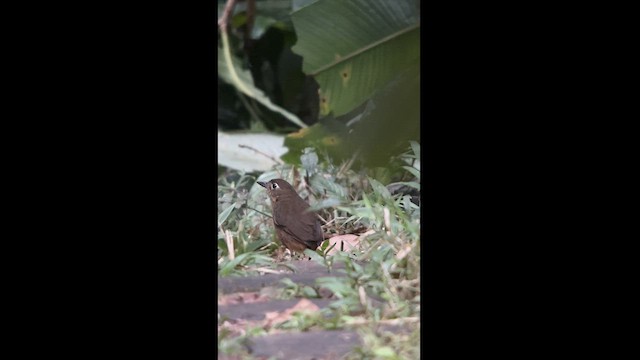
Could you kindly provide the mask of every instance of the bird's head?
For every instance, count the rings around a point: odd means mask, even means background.
[[[274,179],[267,182],[258,181],[257,183],[266,189],[269,196],[272,202],[276,202],[280,199],[286,197],[298,195],[293,187],[293,186],[286,181],[282,179]]]

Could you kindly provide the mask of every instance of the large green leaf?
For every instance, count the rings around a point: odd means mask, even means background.
[[[360,159],[370,166],[385,166],[389,158],[405,152],[409,141],[420,141],[420,74],[419,63],[412,66],[392,80],[367,101],[367,107],[359,120],[351,126],[352,132],[351,143],[361,154]]]
[[[330,117],[326,117],[319,122],[309,127],[287,135],[284,139],[284,146],[290,150],[280,158],[290,164],[302,165],[300,157],[304,152],[304,148],[311,147],[317,150],[317,154],[321,159],[326,160],[325,155],[338,162],[348,158],[351,154],[348,151],[351,147],[347,140],[348,136],[348,130],[345,125]]]
[[[320,107],[322,116],[333,112],[335,117],[344,114],[361,104],[406,68],[419,61],[420,57],[419,41],[420,37],[420,22],[418,4],[417,0],[318,0],[292,13],[292,20],[299,40],[291,50],[304,57],[303,72],[313,75],[320,86]]]

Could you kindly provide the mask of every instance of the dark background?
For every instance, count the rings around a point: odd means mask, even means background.
[[[27,254],[18,268],[20,291],[10,292],[24,308],[15,333],[25,334],[49,353],[85,357],[89,354],[154,356],[159,355],[199,358],[215,351],[215,301],[214,219],[216,99],[215,49],[216,35],[215,4],[151,3],[146,4],[114,3],[66,8],[39,8],[21,29],[8,71],[16,78],[9,99],[22,98],[11,112],[23,128],[5,134],[29,134],[7,154],[20,165],[16,187],[11,191],[18,199],[12,215],[30,213],[17,241],[8,241],[24,248],[6,253]],[[583,321],[570,300],[569,275],[583,264],[573,253],[584,203],[583,183],[588,141],[581,135],[586,119],[599,116],[603,109],[597,75],[584,76],[594,68],[593,46],[605,45],[590,35],[600,31],[591,23],[569,15],[573,9],[487,8],[477,5],[460,9],[422,8],[422,143],[424,216],[422,238],[425,244],[423,299],[424,354],[489,351],[506,356],[514,346],[544,352],[560,343],[537,341],[541,332],[552,338],[566,333],[566,326],[580,327]]]

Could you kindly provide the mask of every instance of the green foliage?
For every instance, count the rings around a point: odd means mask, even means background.
[[[252,359],[247,349],[248,340],[252,337],[265,335],[266,331],[260,326],[249,326],[245,333],[239,336],[234,334],[223,326],[219,332],[217,342],[218,348],[218,352],[222,354],[227,354],[237,356],[242,359]],[[218,325],[222,325],[220,319],[218,321]]]
[[[221,34],[218,40],[218,88],[218,123],[222,130],[259,129],[285,133],[305,126],[317,118],[317,84],[308,80],[301,70],[302,60],[290,50],[296,38],[289,16],[292,9],[290,0],[265,0],[256,2],[256,11],[253,15],[253,21],[248,25],[249,16],[245,2],[237,2],[228,25],[227,35]],[[218,3],[218,17],[222,16],[224,3]]]
[[[348,168],[379,172],[373,177],[386,183],[389,176],[382,168],[388,167],[388,160],[400,154],[407,140],[419,140],[420,25],[419,2],[414,0],[385,1],[298,0],[294,1],[264,0],[256,2],[257,10],[251,23],[244,3],[237,4],[229,26],[229,36],[220,36],[218,66],[220,82],[218,118],[222,129],[249,129],[289,134],[283,143],[289,151],[280,158],[289,164],[301,166],[300,158],[305,148],[313,148],[321,162],[349,163]]]
[[[224,81],[232,85],[243,94],[248,96],[254,99],[270,110],[280,113],[284,117],[296,125],[304,128],[307,126],[296,115],[273,103],[269,97],[261,90],[254,85],[253,80],[248,70],[242,69],[239,65],[239,60],[234,58],[231,54],[226,33],[222,33],[223,47],[218,50],[218,74]]]
[[[276,246],[271,240],[271,230],[268,216],[247,216],[251,214],[269,211],[262,201],[257,201],[256,192],[251,191],[255,183],[255,177],[247,174],[242,174],[232,181],[222,176],[218,180],[218,207],[219,211],[218,216],[218,269],[221,276],[246,274],[250,271],[258,271],[262,268],[274,268],[274,264],[270,254],[275,250]]]
[[[288,299],[297,297],[312,298],[319,298],[317,290],[310,286],[304,285],[299,285],[287,278],[281,280],[285,287],[280,296],[280,297],[284,299]]]
[[[409,331],[399,331],[379,330],[363,327],[358,331],[363,341],[363,345],[357,348],[345,358],[346,360],[379,359],[391,359],[395,360],[416,359],[420,359],[420,332],[419,327],[411,326]]]
[[[328,255],[336,247],[327,240],[315,251],[306,251],[305,255],[328,269],[327,275],[317,279],[315,286],[299,285],[288,279],[283,280],[282,298],[317,298],[331,292],[332,305],[316,313],[295,313],[291,319],[277,326],[278,331],[356,328],[364,340],[363,345],[350,354],[348,358],[377,359],[419,359],[420,273],[420,164],[419,111],[420,107],[419,2],[415,0],[386,1],[382,0],[259,0],[252,25],[244,1],[237,4],[230,22],[228,37],[219,37],[218,46],[223,50],[219,59],[218,121],[220,130],[245,130],[280,133],[287,151],[281,158],[285,161],[260,174],[240,172],[229,169],[218,180],[218,271],[220,276],[245,275],[275,270],[288,262],[273,261],[281,245],[276,241],[271,218],[271,207],[265,191],[255,182],[281,178],[287,180],[324,220],[323,231],[329,234],[369,234],[361,237],[355,250]],[[243,348],[247,338],[266,334],[270,329],[249,326],[241,336],[222,329],[218,335],[218,347],[221,353],[250,357]],[[233,165],[246,171],[265,171],[255,164],[247,168]],[[402,326],[403,331],[387,331],[384,326]],[[255,150],[268,152],[254,141]],[[233,145],[226,158],[235,157]],[[336,270],[337,264],[344,264],[344,270]],[[259,161],[263,156],[256,153],[253,159]],[[219,15],[224,4],[219,1]]]
[[[299,312],[294,312],[292,318],[282,323],[277,326],[278,329],[294,329],[300,331],[307,331],[312,328],[322,324],[324,319],[323,311],[310,313],[306,312],[303,313]]]
[[[404,153],[394,160],[404,165],[397,166],[398,173],[391,176],[392,180],[404,180],[389,184],[373,177],[370,172],[362,170],[357,172],[328,162],[317,161],[313,149],[305,149],[301,155],[306,168],[302,170],[288,165],[280,165],[258,177],[246,173],[219,178],[219,224],[218,269],[220,276],[247,274],[265,269],[275,269],[279,264],[274,261],[275,251],[279,244],[275,242],[270,216],[270,206],[264,189],[255,183],[256,180],[269,180],[276,177],[283,178],[293,184],[299,194],[311,204],[327,222],[323,227],[326,233],[361,233],[369,229],[369,236],[363,237],[354,251],[327,254],[333,249],[326,240],[316,251],[307,250],[304,255],[329,269],[327,275],[317,278],[314,286],[296,284],[289,279],[282,280],[284,287],[280,294],[280,298],[317,298],[329,290],[332,301],[329,307],[314,313],[295,313],[291,319],[276,326],[280,330],[340,329],[351,328],[359,329],[366,340],[352,355],[364,358],[386,358],[393,359],[414,358],[419,352],[416,322],[420,314],[420,205],[410,194],[390,190],[393,184],[415,184],[419,187],[419,143],[406,143]],[[411,331],[392,337],[377,328],[398,322]],[[235,257],[229,258],[228,234],[232,234]],[[225,340],[229,350],[235,343],[231,340]],[[344,269],[336,269],[336,264],[344,264]]]

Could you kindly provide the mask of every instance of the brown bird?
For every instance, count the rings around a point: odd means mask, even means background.
[[[257,183],[266,188],[268,194],[271,201],[273,220],[277,236],[282,243],[291,251],[301,253],[306,249],[316,250],[323,240],[323,233],[320,222],[315,213],[305,211],[310,207],[308,203],[301,198],[296,192],[292,185],[282,179],[275,179],[265,182],[258,181]]]

